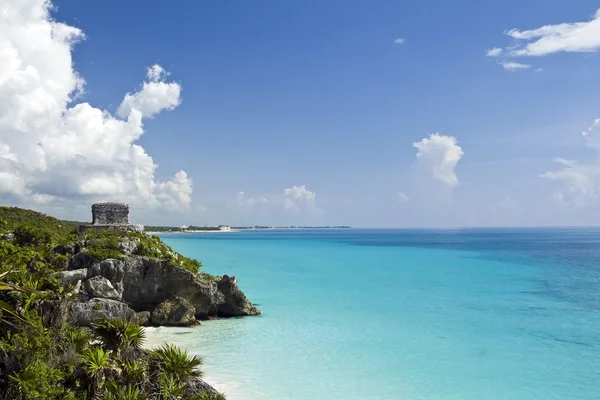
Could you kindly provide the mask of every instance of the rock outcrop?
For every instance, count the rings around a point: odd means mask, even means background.
[[[120,301],[122,298],[122,293],[121,293],[115,289],[109,280],[102,276],[96,276],[85,280],[83,284],[83,290],[86,295],[90,298],[99,298],[115,300]]]
[[[223,301],[217,304],[217,315],[224,317],[231,317],[249,315],[257,315],[261,313],[252,303],[248,301],[245,295],[238,287],[236,278],[225,275],[218,281],[217,286],[218,292],[222,294],[224,297]]]
[[[195,308],[185,299],[181,297],[177,297],[166,300],[158,305],[151,314],[151,322],[155,325],[180,326],[185,326],[196,325],[198,322],[195,317]]]
[[[134,320],[136,313],[124,303],[114,300],[99,298],[95,298],[85,302],[79,302],[72,305],[72,320],[76,325],[83,326],[90,326],[94,323],[103,320],[113,320],[117,319],[126,320]]]
[[[261,314],[259,310],[253,305],[239,289],[235,278],[226,275],[219,278],[204,274],[196,274],[171,263],[135,254],[141,241],[137,238],[131,238],[118,244],[123,259],[107,259],[100,261],[84,252],[84,241],[80,246],[61,249],[66,255],[75,250],[69,261],[69,270],[57,273],[56,277],[62,285],[74,285],[79,291],[81,303],[73,307],[74,318],[85,326],[104,315],[113,316],[121,316],[130,319],[135,317],[132,313],[138,313],[136,318],[143,323],[150,322],[157,325],[190,325],[197,319],[201,320],[211,317],[231,317]]]

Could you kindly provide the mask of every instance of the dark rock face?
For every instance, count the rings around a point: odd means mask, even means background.
[[[71,258],[68,265],[68,269],[71,270],[81,269],[85,268],[86,269],[91,267],[96,260],[95,258],[90,256],[84,252],[80,252]]]
[[[217,289],[215,284],[198,278],[191,272],[153,258],[135,256],[125,257],[123,285],[124,283],[123,299],[130,304],[135,310],[152,310],[165,300],[175,297],[185,298],[195,309],[197,318],[204,319],[210,314],[217,314],[214,305],[217,294]]]
[[[238,287],[236,278],[224,275],[217,284],[218,291],[223,294],[225,300],[217,305],[217,315],[224,317],[230,317],[248,315],[259,315],[260,311],[250,302],[247,299],[245,295]]]
[[[87,300],[103,300],[122,301],[127,310],[116,310],[117,314],[126,312],[129,319],[129,311],[134,310],[138,312],[152,312],[165,301],[180,298],[190,305],[196,319],[206,319],[211,316],[230,317],[261,314],[259,310],[251,304],[237,286],[236,278],[224,276],[215,282],[213,277],[194,274],[177,266],[152,258],[132,254],[137,244],[122,243],[123,248],[131,249],[122,260],[108,259],[98,262],[83,252],[71,257],[70,270],[57,273],[57,277],[63,285],[71,284],[77,287],[81,286],[81,299],[85,305]],[[189,307],[182,307],[184,317],[162,315],[149,319],[155,324],[189,324]],[[75,307],[79,320],[88,322],[103,313],[89,311],[89,305]],[[111,303],[103,303],[94,307],[108,307]],[[114,308],[109,308],[104,313],[112,313]]]
[[[98,322],[102,320],[114,320],[118,319],[127,320],[133,320],[135,316],[135,312],[124,303],[118,301],[107,299],[95,298],[85,302],[74,303],[72,309],[72,320],[76,325],[83,326],[91,326],[94,322]]]
[[[195,318],[195,308],[186,300],[180,297],[176,297],[165,301],[164,301],[155,308],[151,315],[151,322],[156,325],[184,326],[188,326],[197,324],[197,320]]]
[[[120,301],[122,298],[122,292],[117,291],[109,280],[102,276],[96,276],[83,281],[83,287],[84,293],[90,298],[101,298],[115,300]]]

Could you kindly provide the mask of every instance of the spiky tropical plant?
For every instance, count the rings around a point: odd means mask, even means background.
[[[181,399],[185,392],[186,386],[176,377],[168,373],[162,372],[158,374],[157,385],[157,389],[154,398],[157,400],[177,400]]]
[[[63,336],[65,341],[67,345],[71,346],[77,354],[83,354],[88,347],[93,337],[87,332],[80,328],[76,326],[64,326],[64,332]]]
[[[89,397],[91,399],[95,399],[98,394],[99,390],[103,385],[104,380],[113,367],[109,353],[99,347],[87,349],[81,357],[82,365],[88,379]]]
[[[221,393],[216,393],[218,394],[207,392],[209,391],[203,391],[202,393],[194,395],[189,399],[187,400],[226,400],[226,397]]]
[[[146,368],[147,367],[143,361],[133,360],[126,360],[120,363],[123,378],[128,382],[135,382],[136,384],[140,384],[144,383],[147,371]]]
[[[104,320],[92,325],[99,338],[107,349],[115,352],[118,356],[130,349],[141,349],[145,336],[144,329],[132,322],[121,320]]]
[[[107,380],[105,392],[100,397],[101,400],[140,400],[145,398],[141,393],[139,388],[129,385],[122,386],[113,379]]]
[[[198,377],[202,377],[202,372],[199,368],[202,364],[203,361],[201,357],[196,355],[190,355],[185,351],[173,345],[165,344],[159,348],[150,352],[151,362],[161,371],[178,376],[183,380],[193,376]]]

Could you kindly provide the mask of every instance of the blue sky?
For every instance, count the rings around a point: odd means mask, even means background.
[[[187,2],[127,1],[92,1],[56,0],[53,19],[81,29],[86,37],[73,46],[73,67],[85,81],[85,92],[75,100],[115,114],[125,93],[137,91],[146,69],[157,63],[169,73],[168,80],[181,86],[180,104],[143,120],[144,134],[136,141],[158,166],[154,177],[159,183],[183,169],[194,183],[188,207],[167,211],[142,205],[132,207],[140,222],[168,224],[347,224],[358,226],[600,225],[595,182],[599,151],[580,136],[600,116],[598,67],[600,62],[594,43],[582,50],[576,42],[569,51],[551,50],[536,56],[489,57],[486,51],[524,42],[506,34],[510,29],[533,30],[546,25],[591,21],[599,5],[592,1],[435,1],[403,2],[381,1],[274,1]],[[415,144],[435,133],[455,138],[463,153],[451,170],[457,181],[456,185],[429,175],[439,158],[417,160]],[[550,179],[541,175],[564,168],[554,158],[578,161],[576,174]],[[62,206],[60,201],[43,205],[43,209],[62,216],[85,217],[87,211]],[[508,62],[531,66],[511,71],[500,65]],[[286,187],[298,194],[286,200]]]

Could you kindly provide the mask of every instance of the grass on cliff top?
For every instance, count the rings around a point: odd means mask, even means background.
[[[126,252],[158,259],[190,271],[196,274],[200,273],[201,263],[197,260],[188,258],[174,251],[157,237],[140,233],[109,230],[91,230],[84,234],[77,233],[80,223],[60,220],[35,211],[14,207],[0,207],[0,273],[10,270],[10,279],[13,283],[22,284],[33,290],[60,290],[58,283],[52,276],[55,272],[67,269],[70,258],[77,248],[83,248],[83,253],[100,261],[109,258],[121,259]],[[1,240],[6,234],[14,234],[13,240]]]

